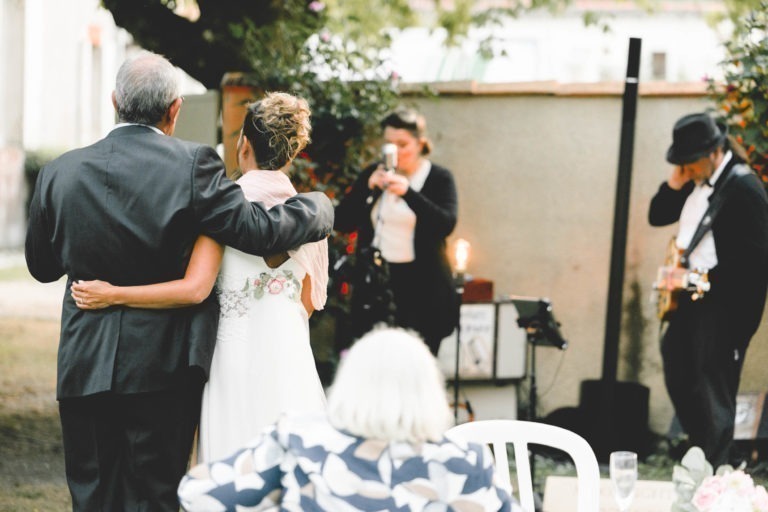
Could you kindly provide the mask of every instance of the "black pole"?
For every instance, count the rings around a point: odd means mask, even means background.
[[[529,381],[530,379],[528,421],[537,421],[537,392],[536,369],[536,335],[529,332],[527,336],[527,341],[530,348],[530,360]],[[536,484],[535,467],[535,454],[531,445],[529,445],[528,453],[529,459],[529,467],[531,475],[531,483],[534,489]]]
[[[640,58],[641,38],[630,38],[628,60],[623,103],[618,172],[616,191],[609,285],[604,346],[602,379],[611,383],[616,381],[621,320],[628,218],[636,111]]]
[[[530,348],[530,361],[529,384],[529,396],[528,421],[536,421],[537,397],[536,365],[536,357],[535,353],[536,345],[536,340],[530,336],[528,341]]]

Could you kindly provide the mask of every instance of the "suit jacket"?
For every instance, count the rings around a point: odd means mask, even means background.
[[[712,226],[718,263],[710,272],[711,290],[705,299],[718,301],[727,320],[738,337],[748,340],[759,326],[765,304],[768,281],[768,198],[763,184],[753,171],[740,176],[734,176],[724,192],[726,196],[723,205]],[[678,221],[685,201],[695,186],[691,181],[678,191],[672,189],[664,182],[651,202],[649,213],[649,224],[656,226],[668,225]],[[713,195],[720,193],[724,179],[736,165],[745,165],[734,155],[715,184]]]
[[[445,336],[451,333],[458,321],[458,301],[446,252],[446,239],[456,226],[458,205],[456,186],[452,175],[448,169],[432,163],[430,172],[423,186],[419,192],[409,188],[403,198],[416,215],[414,238],[414,263],[418,268],[420,282],[414,284],[414,289],[427,290],[430,309],[434,314],[430,321],[436,328],[436,334]],[[378,189],[373,192],[368,188],[368,179],[375,169],[375,165],[366,169],[361,173],[350,191],[336,208],[334,229],[344,232],[358,231],[358,248],[370,246],[374,233],[374,227],[371,221],[371,211],[382,191]]]
[[[145,126],[131,125],[118,128],[96,144],[66,153],[41,169],[31,202],[25,250],[28,267],[33,277],[46,283],[68,275],[63,301],[58,366],[57,397],[62,398],[82,396],[110,390],[120,393],[134,393],[166,389],[179,385],[190,367],[200,367],[207,375],[215,342],[219,308],[214,294],[197,307],[159,310],[113,307],[97,311],[79,311],[68,290],[73,280],[103,279],[117,285],[139,285],[179,279],[184,275],[196,236],[203,232],[221,243],[251,253],[260,255],[282,251],[329,235],[332,222],[333,209],[325,195],[300,196],[268,211],[261,204],[246,201],[239,187],[225,176],[223,163],[212,148],[162,135]]]

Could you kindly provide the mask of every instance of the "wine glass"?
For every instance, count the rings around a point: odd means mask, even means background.
[[[637,479],[637,453],[626,451],[615,451],[610,454],[610,478],[612,482],[613,493],[619,508],[620,512],[624,512],[628,511],[633,499],[634,495],[635,484]]]

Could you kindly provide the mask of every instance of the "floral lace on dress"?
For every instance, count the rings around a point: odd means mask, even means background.
[[[300,303],[302,286],[292,270],[277,269],[272,272],[262,272],[256,277],[247,277],[244,285],[240,290],[223,288],[221,284],[221,278],[217,278],[216,291],[219,299],[221,316],[230,317],[234,316],[241,317],[247,313],[249,306],[254,301],[262,299],[266,296],[283,294],[290,300]]]

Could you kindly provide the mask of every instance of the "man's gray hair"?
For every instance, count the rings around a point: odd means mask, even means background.
[[[179,73],[173,65],[162,56],[151,52],[144,51],[131,58],[127,59],[121,66],[117,74],[115,90],[115,100],[119,121],[123,122],[143,124],[154,126],[160,122],[174,100],[180,97]]]

